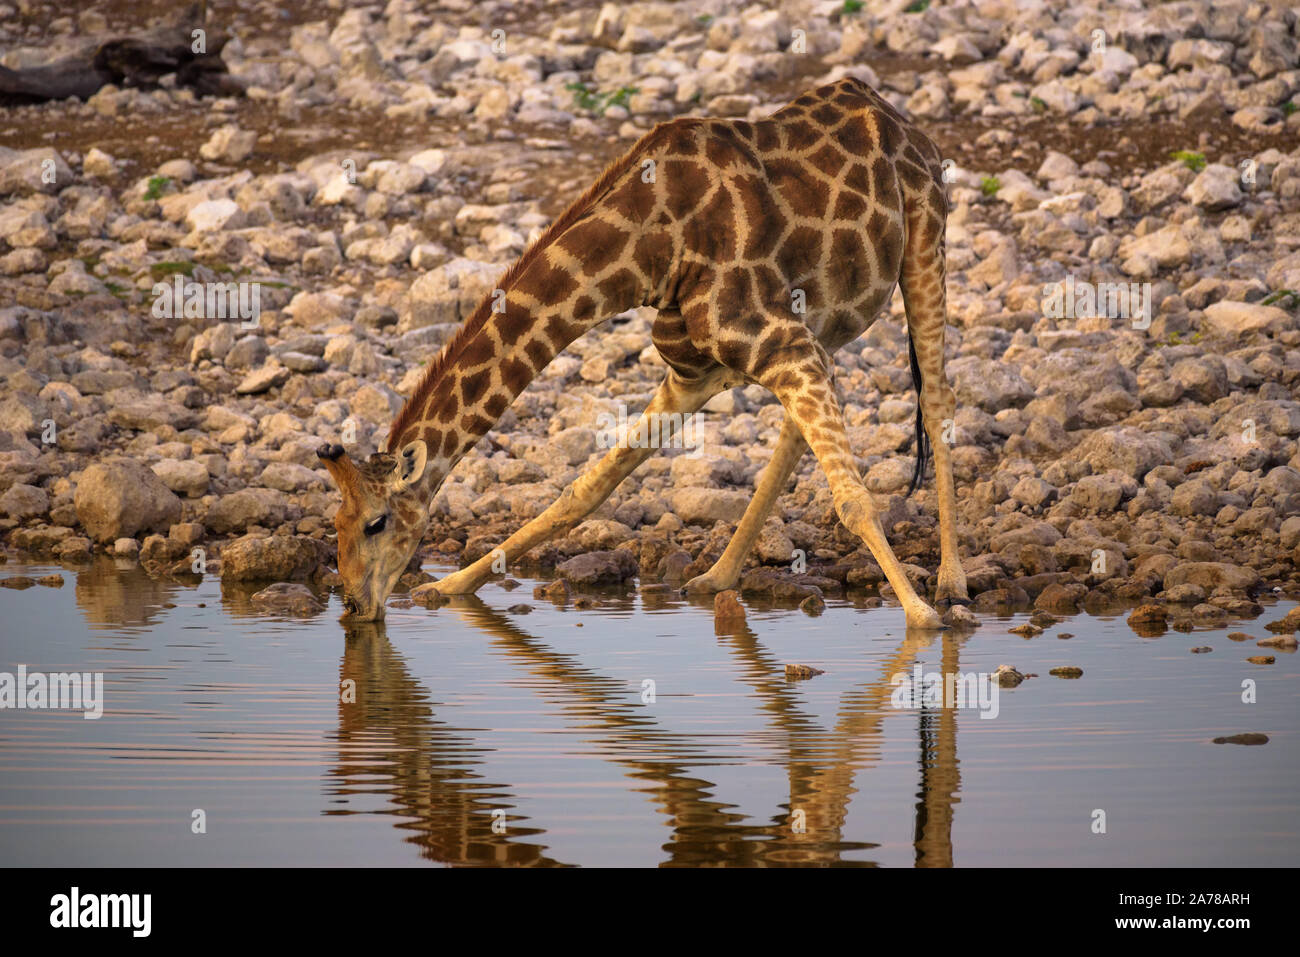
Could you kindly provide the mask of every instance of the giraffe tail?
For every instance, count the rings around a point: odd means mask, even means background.
[[[915,425],[916,464],[908,491],[909,496],[922,486],[927,468],[932,454],[928,436],[924,430],[920,397],[923,384],[921,371],[912,335],[909,330],[908,340],[909,358],[914,388],[917,394],[917,404]]]

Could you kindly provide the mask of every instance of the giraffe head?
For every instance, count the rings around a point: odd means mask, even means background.
[[[343,498],[334,520],[337,532],[338,570],[343,582],[345,612],[353,620],[374,621],[384,618],[385,602],[418,547],[428,522],[429,485],[426,473],[428,458],[425,442],[415,439],[395,453],[376,453],[363,463],[354,463],[339,445],[324,445],[316,452],[340,489]]]

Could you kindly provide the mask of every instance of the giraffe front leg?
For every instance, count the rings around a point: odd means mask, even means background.
[[[510,537],[500,546],[469,565],[434,582],[423,584],[412,590],[411,595],[415,599],[433,592],[443,596],[472,594],[494,575],[494,567],[509,563],[538,545],[569,530],[585,515],[599,506],[608,493],[593,501],[597,489],[582,489],[577,481],[568,487],[552,505]],[[627,472],[636,467],[639,462],[631,465]]]
[[[842,522],[867,545],[903,606],[909,628],[939,629],[943,627],[941,616],[918,596],[893,552],[883,531],[871,493],[863,486],[850,487],[842,493],[833,486],[836,502],[836,510]]]
[[[784,419],[779,439],[771,459],[761,475],[754,497],[749,504],[736,531],[722,555],[709,570],[686,583],[685,590],[691,594],[706,594],[719,592],[731,588],[738,582],[743,565],[777,499],[806,448],[803,438],[793,420],[787,415]]]
[[[492,576],[494,564],[499,564],[502,552],[507,565],[540,544],[569,530],[602,504],[623,480],[658,449],[657,445],[620,443],[601,459],[596,468],[578,478],[543,512],[510,537],[499,547],[468,566],[437,581],[419,586],[411,592],[413,599],[434,592],[443,596],[473,593]],[[669,373],[629,434],[641,436],[658,435],[661,441],[671,440],[677,423],[669,420],[671,428],[649,428],[654,416],[694,413],[718,391],[722,380],[716,375],[687,380],[673,371]]]

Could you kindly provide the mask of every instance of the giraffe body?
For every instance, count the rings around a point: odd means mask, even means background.
[[[901,283],[920,394],[918,453],[922,451],[921,421],[934,449],[942,554],[937,599],[964,600],[967,591],[957,556],[951,462],[940,432],[956,405],[942,368],[945,315],[943,237],[946,208],[937,147],[860,80],[847,79],[812,90],[763,121],[678,119],[648,133],[567,210],[501,279],[499,294],[485,300],[440,355],[390,429],[387,453],[358,468],[335,446],[322,449],[322,457],[344,494],[338,515],[339,567],[351,613],[360,618],[383,617],[383,604],[427,526],[427,506],[448,473],[552,358],[589,328],[643,304],[658,309],[651,337],[670,370],[644,415],[694,412],[720,390],[749,382],[771,389],[785,408],[787,418],[774,454],[731,544],[714,568],[687,585],[698,592],[731,587],[776,498],[809,445],[829,479],[840,519],[867,543],[906,609],[909,625],[937,627],[939,617],[914,591],[888,545],[844,432],[830,353],[866,330]],[[618,447],[502,546],[509,561],[578,523],[654,450]],[[491,556],[424,588],[445,594],[472,592],[491,575]]]

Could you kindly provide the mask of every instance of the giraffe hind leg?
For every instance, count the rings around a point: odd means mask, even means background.
[[[708,571],[690,580],[685,586],[686,592],[702,594],[713,593],[733,587],[739,579],[741,570],[776,501],[807,447],[794,421],[787,414],[772,458],[762,472],[753,498],[748,505],[740,523],[722,555]]]
[[[757,380],[776,395],[812,450],[827,477],[841,522],[867,545],[904,608],[909,627],[937,629],[943,626],[940,617],[916,592],[890,546],[879,519],[873,497],[866,488],[847,437],[842,411],[834,393],[832,360],[805,326],[791,326],[786,348],[767,362]],[[776,314],[771,321],[778,324],[792,321]]]
[[[925,444],[933,458],[939,518],[940,562],[936,592],[937,604],[969,604],[966,578],[961,563],[957,536],[955,483],[953,475],[950,436],[957,404],[944,367],[944,344],[946,320],[946,299],[941,196],[936,189],[927,203],[918,198],[909,201],[906,238],[900,282],[908,324],[910,353],[914,382],[918,391],[917,468],[913,488],[923,479]]]

